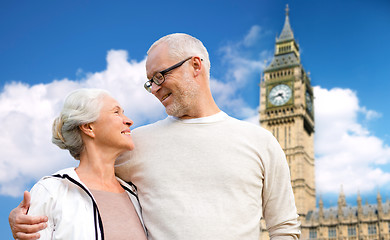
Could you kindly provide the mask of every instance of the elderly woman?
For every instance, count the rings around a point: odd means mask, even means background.
[[[80,162],[78,167],[61,170],[51,176],[44,177],[31,189],[31,204],[28,214],[35,216],[45,215],[48,217],[47,228],[39,232],[42,239],[146,239],[146,232],[141,215],[141,209],[139,205],[135,186],[127,183],[115,177],[114,172],[114,164],[117,157],[124,152],[134,149],[130,128],[133,122],[125,116],[120,104],[105,91],[96,89],[80,89],[71,93],[66,99],[59,117],[54,120],[52,142],[63,149],[67,149],[74,158]]]

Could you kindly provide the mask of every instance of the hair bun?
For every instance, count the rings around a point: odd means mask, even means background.
[[[65,140],[62,134],[63,121],[61,117],[62,116],[58,117],[54,120],[52,128],[52,137],[53,143],[54,143],[58,146],[63,149],[66,148]]]

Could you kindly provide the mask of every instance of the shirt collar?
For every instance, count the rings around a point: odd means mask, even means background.
[[[170,116],[168,116],[168,118],[175,121],[179,121],[183,123],[211,123],[219,121],[224,119],[229,116],[224,112],[222,111],[219,112],[213,115],[205,117],[197,118],[185,119],[181,119],[176,117]]]

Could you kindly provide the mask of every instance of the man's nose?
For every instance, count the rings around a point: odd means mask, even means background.
[[[153,82],[152,81],[151,92],[151,93],[155,95],[159,90],[160,89],[162,84],[160,85],[158,85]]]

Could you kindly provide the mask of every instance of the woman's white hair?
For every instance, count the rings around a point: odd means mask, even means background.
[[[80,155],[84,148],[84,145],[81,136],[81,131],[78,126],[96,121],[99,117],[100,112],[102,105],[102,97],[111,95],[107,91],[99,89],[79,89],[70,93],[66,98],[60,115],[54,120],[52,130],[52,142],[62,149],[67,149],[74,158],[78,160],[80,159]]]
[[[149,49],[147,53],[149,53],[154,48],[162,43],[167,44],[169,51],[171,57],[179,60],[180,59],[184,60],[186,58],[192,56],[199,56],[203,61],[203,65],[205,66],[206,72],[210,79],[210,64],[209,55],[207,50],[201,41],[187,34],[181,33],[175,33],[173,34],[167,35],[161,38],[155,42],[153,44]]]

